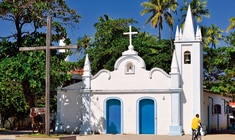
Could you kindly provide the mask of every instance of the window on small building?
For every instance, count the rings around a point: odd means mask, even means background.
[[[221,114],[221,105],[217,104],[215,104],[214,107],[214,114]]]
[[[225,110],[225,114],[228,114],[232,113],[232,107],[228,105],[227,105]]]
[[[185,51],[187,52],[184,52],[184,64],[191,64],[191,53],[189,51]]]
[[[127,75],[128,74],[133,74],[135,69],[133,68],[135,68],[133,64],[131,63],[133,62],[127,62],[125,71]]]

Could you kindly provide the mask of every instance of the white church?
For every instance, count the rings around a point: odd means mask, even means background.
[[[130,44],[128,50],[124,51],[114,65],[114,70],[110,71],[105,69],[100,70],[97,74],[92,75],[88,54],[86,56],[84,67],[84,72],[82,76],[82,81],[62,88],[58,88],[57,99],[57,114],[56,133],[102,134],[142,134],[165,135],[182,135],[191,133],[191,121],[195,114],[199,114],[202,121],[203,129],[203,133],[214,131],[219,131],[225,129],[229,126],[229,120],[227,108],[230,98],[224,97],[217,94],[208,93],[203,91],[203,51],[201,31],[199,27],[194,32],[194,27],[190,7],[189,7],[186,18],[184,29],[183,31],[177,27],[175,35],[175,39],[174,43],[175,47],[173,54],[171,66],[171,72],[167,73],[162,69],[155,67],[150,70],[146,70],[145,62],[134,49],[132,42],[132,35],[137,33],[131,31],[131,26],[129,32],[123,34],[128,34],[130,39]]]

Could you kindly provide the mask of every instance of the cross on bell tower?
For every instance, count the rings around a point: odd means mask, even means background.
[[[132,29],[130,24],[129,28],[129,32],[122,33],[125,35],[129,35],[129,44],[128,48],[129,50],[133,50],[134,48],[132,44],[132,35],[137,34],[139,33],[137,32],[132,32]]]

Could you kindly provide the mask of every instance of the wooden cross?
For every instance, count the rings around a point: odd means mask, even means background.
[[[50,46],[51,44],[51,18],[49,15],[47,18],[47,25],[46,42],[46,46],[32,47],[20,47],[19,50],[21,51],[25,51],[42,50],[46,50],[46,80],[45,95],[46,97],[45,102],[46,106],[45,118],[45,133],[48,135],[50,135],[50,49],[66,49],[77,48],[77,46],[66,46],[68,45],[61,47],[63,46]]]

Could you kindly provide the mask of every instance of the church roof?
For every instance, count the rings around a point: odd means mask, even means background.
[[[232,106],[230,107],[235,108],[235,102],[229,102],[229,106]]]
[[[83,83],[81,82],[77,82],[79,83],[72,84],[68,86],[64,87],[61,87],[57,89],[64,91],[62,90],[69,92],[81,92]]]

